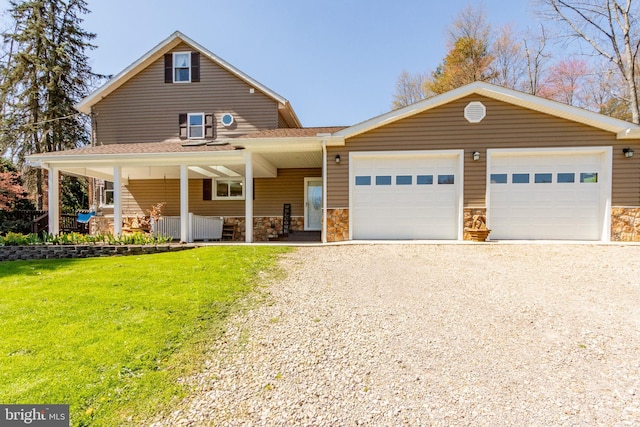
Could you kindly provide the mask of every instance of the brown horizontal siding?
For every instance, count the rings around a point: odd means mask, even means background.
[[[172,141],[178,140],[178,114],[189,112],[213,113],[216,127],[214,135],[218,138],[234,137],[258,130],[275,128],[278,123],[278,107],[275,101],[256,89],[253,94],[249,92],[250,86],[202,55],[200,82],[188,83],[164,83],[164,59],[160,58],[107,97],[96,104],[93,108],[97,137],[97,141],[102,144]],[[219,119],[223,113],[232,113],[236,122],[228,129],[220,124]],[[180,45],[172,51],[186,51],[191,50],[185,45]]]
[[[330,161],[339,153],[341,157],[340,164],[328,161],[328,208],[348,207],[348,152],[355,151],[431,150],[464,149],[464,175],[465,207],[485,206],[486,178],[486,150],[506,148],[596,146],[613,146],[613,181],[612,202],[614,206],[640,206],[640,155],[628,160],[622,156],[622,149],[627,146],[638,147],[639,141],[618,141],[615,134],[513,105],[476,95],[473,95],[385,126],[347,140],[345,147],[330,147],[327,153]],[[463,116],[464,107],[471,101],[480,101],[487,107],[487,115],[482,122],[474,124],[467,122]],[[470,159],[474,151],[481,152],[481,160],[475,162]]]
[[[321,177],[321,168],[310,169],[279,169],[277,178],[260,178],[255,180],[254,216],[282,216],[283,203],[291,203],[293,216],[304,216],[304,177]],[[167,202],[162,213],[169,216],[176,216],[180,214],[180,185],[179,180],[131,180],[123,193],[123,214],[145,213],[155,204],[162,202]],[[229,216],[245,216],[245,200],[226,201],[216,200],[202,200],[203,180],[199,179],[190,179],[189,184],[189,211],[198,215]]]
[[[281,216],[283,211],[283,204],[290,203],[292,210],[291,212],[292,216],[304,216],[304,177],[322,177],[322,172],[321,168],[310,168],[308,169],[279,169],[277,178],[270,178],[256,179],[255,186],[255,193],[254,214],[257,216]]]

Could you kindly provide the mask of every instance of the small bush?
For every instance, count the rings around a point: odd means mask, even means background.
[[[25,234],[10,232],[3,236],[0,234],[0,245],[7,246],[30,245],[40,244],[67,245],[98,244],[123,245],[149,245],[164,244],[171,241],[171,237],[160,236],[156,237],[141,233],[136,233],[128,235],[116,236],[109,234],[86,235],[73,232],[56,235],[43,233],[41,237],[35,234]]]

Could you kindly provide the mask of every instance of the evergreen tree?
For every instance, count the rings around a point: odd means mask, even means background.
[[[89,13],[84,0],[10,0],[9,13],[13,21],[13,30],[3,33],[7,61],[0,70],[0,93],[2,104],[2,119],[0,138],[0,151],[14,158],[18,166],[22,167],[26,156],[31,154],[57,151],[89,144],[89,127],[87,119],[74,110],[73,105],[88,93],[93,83],[100,77],[91,71],[85,51],[96,47],[89,43],[96,35],[85,31],[79,26],[82,22],[80,15]],[[26,174],[27,181],[36,192],[38,208],[42,209],[43,182],[44,178],[41,168]]]

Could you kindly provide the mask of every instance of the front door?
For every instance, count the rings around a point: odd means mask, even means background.
[[[316,231],[321,230],[322,226],[322,178],[304,178],[305,194],[304,200],[305,206],[304,231]]]

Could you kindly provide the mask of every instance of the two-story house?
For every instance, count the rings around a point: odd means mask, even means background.
[[[640,151],[640,126],[505,88],[477,82],[349,127],[303,128],[287,100],[177,31],[77,105],[78,110],[92,116],[92,146],[67,151],[30,156],[31,162],[49,170],[50,231],[57,232],[59,172],[91,177],[96,184],[96,201],[101,215],[97,221],[109,222],[114,233],[120,234],[128,216],[146,212],[155,204],[165,202],[163,215],[180,217],[180,240],[190,241],[190,215],[217,216],[238,227],[240,239],[249,242],[266,240],[283,226],[283,205],[291,205],[291,230],[322,230],[322,240],[417,239],[462,240],[473,215],[485,215],[493,239],[640,240]]]

